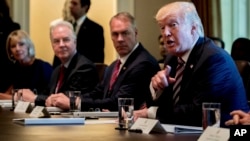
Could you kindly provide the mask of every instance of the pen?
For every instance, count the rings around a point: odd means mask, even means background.
[[[142,133],[142,130],[140,129],[128,129],[129,132]]]

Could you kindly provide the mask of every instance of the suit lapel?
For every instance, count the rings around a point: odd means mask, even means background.
[[[78,55],[77,52],[73,57],[67,69],[66,70],[63,82],[61,88],[60,87],[59,91],[65,90],[65,89],[68,84],[66,83],[70,81],[69,80],[72,75],[76,71],[77,67],[76,68]]]

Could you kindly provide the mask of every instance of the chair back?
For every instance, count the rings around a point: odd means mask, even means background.
[[[235,60],[235,63],[242,78],[246,92],[248,100],[249,102],[250,100],[250,62],[249,62],[245,60]]]
[[[99,78],[99,82],[101,82],[105,74],[105,71],[108,66],[107,64],[101,63],[94,63],[98,72]]]

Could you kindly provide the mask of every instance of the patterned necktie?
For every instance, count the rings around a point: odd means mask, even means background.
[[[181,82],[183,74],[183,73],[185,66],[184,64],[186,63],[179,57],[178,58],[178,64],[176,69],[176,73],[175,77],[176,81],[173,87],[173,94],[174,92],[173,96],[173,99],[174,105],[178,102],[179,98],[179,93],[181,86]]]
[[[57,93],[61,87],[63,82],[65,70],[66,68],[62,65],[61,65],[59,73],[59,77],[57,83],[55,93]]]
[[[116,61],[116,64],[113,70],[113,71],[110,81],[109,90],[112,90],[112,88],[117,78],[119,73],[119,70],[121,62],[119,59]]]

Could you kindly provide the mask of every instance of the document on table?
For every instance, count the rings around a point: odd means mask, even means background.
[[[64,110],[60,108],[56,107],[46,107],[46,110],[49,112],[63,112]]]
[[[4,108],[11,108],[12,106],[12,100],[0,100],[0,106]]]
[[[142,133],[148,134],[152,132],[165,133],[183,134],[199,134],[203,132],[203,131],[202,127],[188,126],[180,125],[166,124],[162,124],[158,121],[160,120],[144,118],[138,118],[135,122],[130,129],[139,130],[137,129],[142,130]]]
[[[13,122],[16,123],[24,125],[77,125],[84,124],[85,122],[85,118],[21,118],[19,119],[13,119]]]
[[[75,112],[72,114],[76,117],[99,117],[97,118],[102,117],[100,118],[105,117],[118,117],[118,112]]]
[[[199,134],[203,132],[203,131],[202,127],[190,126],[179,125],[165,124],[161,124],[163,128],[164,128],[166,132],[170,133],[179,134]]]

